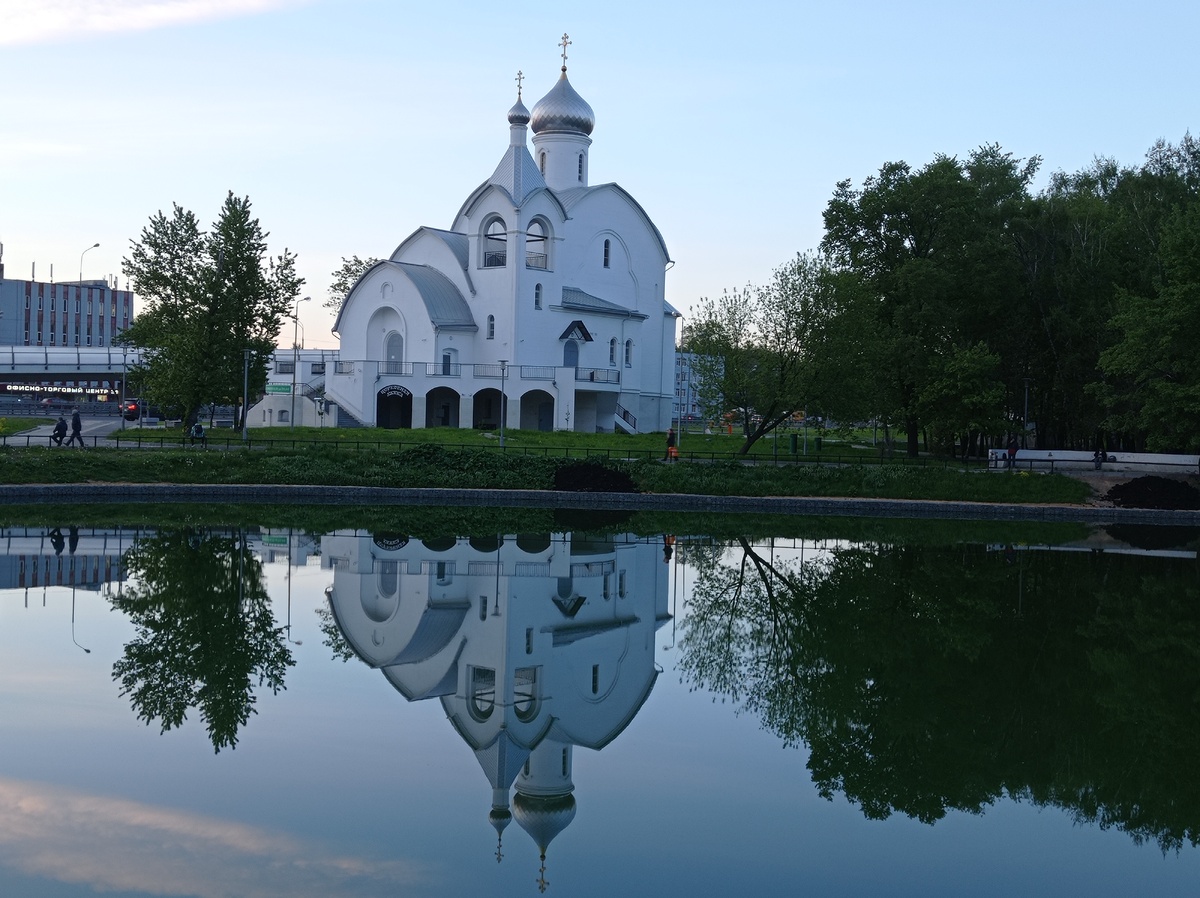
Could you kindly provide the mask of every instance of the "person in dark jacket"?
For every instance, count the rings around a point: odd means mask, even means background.
[[[64,440],[67,434],[67,423],[65,418],[61,414],[53,430],[51,437],[52,441],[58,446],[62,446]]]
[[[73,411],[71,419],[71,436],[67,443],[68,447],[77,441],[81,448],[86,447],[82,437],[82,425],[79,411],[77,407]]]

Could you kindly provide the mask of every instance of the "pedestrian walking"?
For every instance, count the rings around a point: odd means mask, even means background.
[[[63,442],[66,437],[68,428],[65,417],[60,415],[51,435],[51,440],[58,446],[62,446]]]
[[[1010,435],[1007,444],[1007,468],[1014,468],[1018,447],[1018,443],[1015,435]]]
[[[667,434],[667,444],[666,453],[663,460],[672,460],[677,457],[676,442],[676,434],[673,428],[669,428]]]
[[[80,414],[78,408],[73,410],[71,421],[71,435],[67,442],[68,447],[77,441],[80,448],[84,448],[85,444],[82,435],[82,426]]]

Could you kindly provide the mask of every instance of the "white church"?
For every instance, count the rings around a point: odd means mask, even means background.
[[[616,183],[592,184],[589,177],[594,112],[567,80],[565,34],[561,77],[530,112],[522,101],[519,74],[517,103],[508,112],[509,142],[494,172],[466,198],[448,230],[422,226],[399,244],[391,257],[368,270],[348,294],[332,330],[340,337],[339,359],[325,378],[325,398],[367,425],[389,428],[451,427],[492,429],[503,423],[508,429],[642,432],[666,429],[671,424],[677,311],[665,300],[665,273],[672,264],[661,234],[636,200]]]

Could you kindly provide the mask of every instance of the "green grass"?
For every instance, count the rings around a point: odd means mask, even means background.
[[[483,489],[553,489],[555,472],[569,460],[560,454],[528,454],[516,445],[501,451],[495,442],[485,448],[444,447],[431,442],[402,444],[398,440],[393,448],[352,451],[331,441],[312,446],[234,451],[171,449],[137,451],[101,447],[84,451],[36,447],[0,449],[0,482],[9,484],[136,483],[286,484]],[[807,464],[755,465],[734,461],[663,463],[659,461],[593,458],[594,462],[628,474],[642,492],[716,495],[862,497],[1030,503],[1081,503],[1091,492],[1082,481],[1057,475],[1003,474],[898,464],[828,465]],[[579,443],[579,454],[598,448]]]

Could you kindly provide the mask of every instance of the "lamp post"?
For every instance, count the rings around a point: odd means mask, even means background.
[[[247,442],[247,421],[248,399],[248,372],[251,353],[251,349],[244,349],[244,382],[241,409],[242,441]]]
[[[71,624],[71,637],[74,644],[86,653],[90,654],[90,649],[86,648],[79,644],[75,638],[75,608],[76,588],[73,582],[72,587],[72,601]]]
[[[501,373],[501,388],[500,411],[500,434],[499,439],[501,448],[505,447],[505,429],[506,407],[505,386],[507,359],[500,359]]]
[[[295,422],[298,357],[299,353],[298,332],[299,327],[298,316],[298,310],[300,302],[309,301],[312,297],[306,296],[296,298],[293,318],[294,326],[293,353],[294,351],[291,397],[291,409],[289,419],[289,428],[294,430]]]
[[[1028,433],[1028,390],[1031,377],[1026,376],[1022,378],[1024,382],[1024,409],[1023,418],[1022,447],[1024,449]]]
[[[126,428],[125,405],[125,385],[127,377],[127,359],[128,347],[122,346],[122,373],[120,391],[119,410],[122,432]]]
[[[97,248],[101,245],[97,242],[84,250],[81,254],[79,273],[79,281],[81,285],[83,280],[82,274],[83,270],[83,258],[86,253],[92,249]]]

